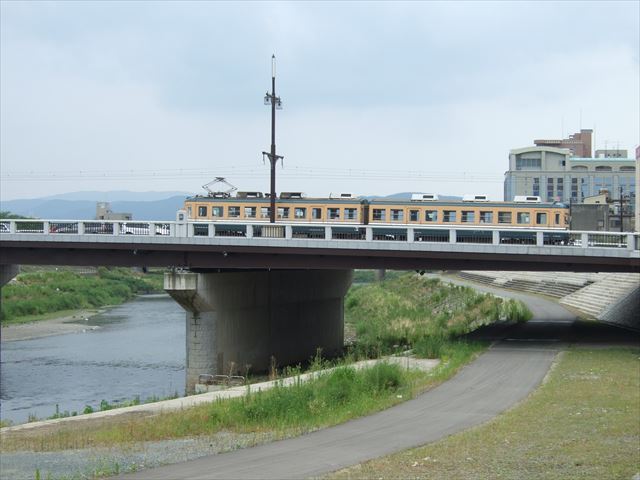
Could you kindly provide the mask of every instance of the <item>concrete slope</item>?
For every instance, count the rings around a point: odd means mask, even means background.
[[[575,292],[561,299],[559,303],[574,308],[595,318],[599,318],[609,307],[627,296],[629,292],[637,288],[640,283],[640,275],[636,274],[609,274],[611,275],[602,276],[598,281]]]
[[[559,344],[553,342],[523,343],[506,341],[499,343],[449,381],[413,400],[379,413],[300,437],[224,454],[205,457],[192,461],[140,472],[122,477],[133,479],[173,479],[177,478],[204,479],[302,478],[319,475],[373,458],[427,443],[487,421],[524,398],[539,384],[549,368],[559,348]]]

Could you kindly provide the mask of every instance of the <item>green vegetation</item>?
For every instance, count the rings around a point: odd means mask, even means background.
[[[523,403],[486,424],[452,436],[439,442],[378,459],[339,472],[330,478],[434,478],[572,479],[601,478],[630,479],[640,471],[639,447],[640,443],[640,348],[616,348],[592,350],[585,348],[575,348],[565,352],[545,383]]]
[[[417,383],[426,376],[424,372],[404,369],[394,364],[381,363],[371,368],[358,370],[345,364],[306,382],[296,381],[293,386],[284,387],[280,382],[273,389],[249,394],[245,397],[229,400],[222,400],[172,413],[167,413],[148,418],[128,418],[122,421],[96,426],[61,426],[54,432],[39,434],[20,432],[3,438],[2,451],[25,449],[44,451],[71,448],[83,448],[101,445],[107,446],[131,442],[214,434],[221,431],[228,431],[237,433],[273,431],[279,436],[306,431],[335,424],[385,408],[414,395]],[[286,372],[299,374],[299,370]]]
[[[353,283],[356,284],[368,283],[372,283],[376,281],[376,270],[353,270]],[[385,280],[391,280],[399,277],[405,274],[406,272],[389,270],[385,272]]]
[[[22,216],[24,215],[15,214],[9,211],[6,211],[0,210],[0,219],[27,219],[32,217]]]
[[[16,282],[3,286],[1,293],[2,301],[0,317],[3,324],[16,323],[36,320],[48,316],[53,312],[60,312],[75,309],[81,309],[120,304],[141,293],[162,292],[162,273],[146,274],[137,273],[127,268],[109,268],[99,267],[97,275],[85,276],[69,271],[56,271],[25,273],[18,276]]]
[[[522,302],[501,299],[488,294],[479,293],[468,287],[450,285],[435,279],[426,279],[414,274],[404,274],[394,279],[370,285],[352,287],[345,300],[345,320],[347,327],[355,333],[356,339],[353,348],[357,355],[367,357],[393,353],[410,348],[419,356],[433,358],[442,357],[459,342],[456,338],[481,326],[501,320],[515,322],[530,320],[532,314]]]

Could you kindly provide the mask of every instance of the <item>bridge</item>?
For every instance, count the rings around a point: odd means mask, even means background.
[[[343,299],[351,283],[351,273],[353,268],[413,270],[520,270],[598,272],[640,272],[640,238],[637,233],[579,232],[546,229],[448,226],[366,225],[279,223],[275,224],[175,221],[131,222],[27,219],[23,220],[0,220],[0,264],[3,283],[15,275],[19,264],[173,267],[165,276],[165,289],[186,311],[187,345],[187,390],[193,392],[200,373],[224,373],[231,363],[240,366],[251,364],[253,371],[268,370],[273,355],[280,366],[307,360],[321,347],[325,356],[339,355],[343,346]]]
[[[117,266],[169,266],[193,269],[291,269],[382,268],[406,270],[444,269],[599,272],[640,272],[640,238],[638,233],[596,232],[583,232],[522,228],[439,226],[430,228],[405,225],[345,225],[285,223],[276,224],[196,222],[128,222],[49,220],[0,220],[0,264],[112,265]]]

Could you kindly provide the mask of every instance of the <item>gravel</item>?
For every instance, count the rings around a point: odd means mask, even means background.
[[[43,480],[72,479],[88,479],[97,476],[106,476],[190,460],[201,457],[270,442],[276,439],[272,432],[239,434],[227,432],[220,432],[212,436],[186,439],[146,442],[139,444],[125,445],[115,448],[100,448],[69,450],[54,452],[4,452],[0,458],[0,480],[33,480],[39,471],[39,478]]]

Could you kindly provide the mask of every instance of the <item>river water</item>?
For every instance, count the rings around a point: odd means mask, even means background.
[[[151,397],[166,397],[177,393],[183,396],[185,387],[185,314],[179,305],[166,295],[144,296],[95,316],[84,322],[87,326],[97,326],[101,328],[80,333],[60,335],[37,339],[2,343],[0,358],[0,418],[23,424],[31,414],[43,419],[56,413],[56,403],[60,411],[82,412],[87,404],[97,410],[103,399],[110,403],[134,399],[137,395],[142,400]]]

